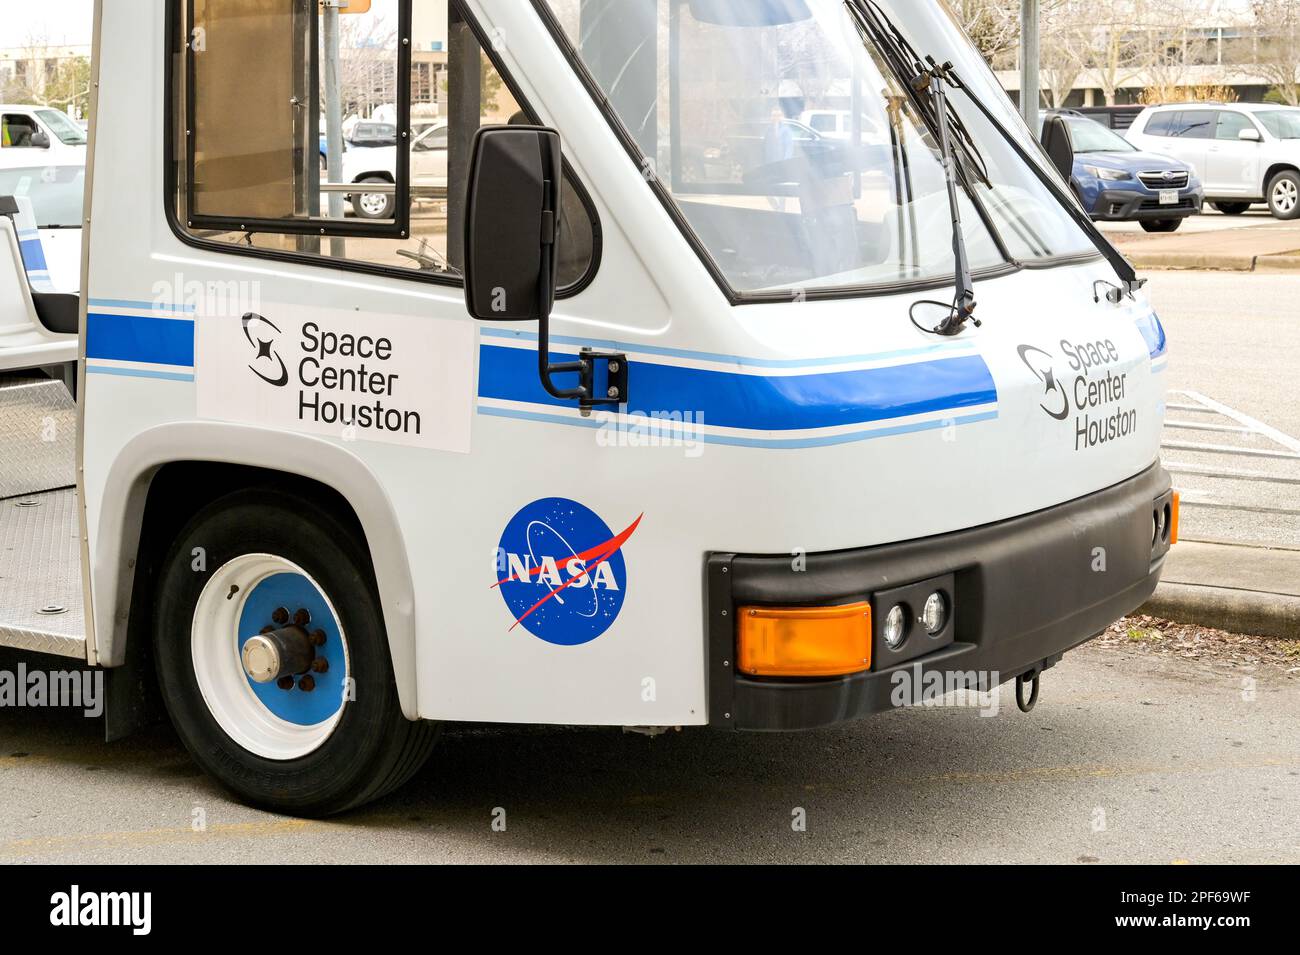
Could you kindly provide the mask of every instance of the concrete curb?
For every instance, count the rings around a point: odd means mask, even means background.
[[[1134,251],[1124,253],[1136,269],[1146,269],[1233,271],[1250,272],[1256,269],[1257,256],[1207,253],[1203,252],[1145,252]]]
[[[1138,612],[1175,621],[1260,636],[1300,640],[1300,598],[1287,595],[1163,581],[1152,597]]]
[[[1290,254],[1264,255],[1241,255],[1200,252],[1134,252],[1125,254],[1135,268],[1146,270],[1188,270],[1254,272],[1287,272],[1300,271],[1300,255]]]

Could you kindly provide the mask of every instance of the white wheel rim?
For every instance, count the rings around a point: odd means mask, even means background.
[[[1291,211],[1296,207],[1297,201],[1300,197],[1295,183],[1289,180],[1283,180],[1274,187],[1273,200],[1275,207],[1280,211],[1285,213]]]
[[[346,639],[337,614],[322,588],[301,567],[281,557],[266,554],[250,554],[237,557],[218,568],[204,587],[196,604],[191,630],[191,655],[196,681],[205,703],[222,730],[245,750],[264,758],[283,761],[302,757],[318,749],[334,731],[347,704],[347,695],[328,688],[350,686],[350,658]],[[306,594],[309,586],[330,620],[313,615],[312,626],[318,625],[331,634],[333,656],[342,656],[342,669],[315,691],[324,695],[311,701],[311,709],[335,708],[328,717],[313,723],[295,722],[276,714],[258,694],[243,669],[240,652],[243,640],[259,632],[241,633],[241,619],[253,598],[260,585],[279,575],[297,575]],[[273,693],[306,694],[301,689],[281,690],[269,683],[266,688]]]
[[[388,202],[388,196],[381,194],[376,194],[366,193],[361,196],[360,204],[364,212],[368,215],[378,217],[382,215],[386,210]]]

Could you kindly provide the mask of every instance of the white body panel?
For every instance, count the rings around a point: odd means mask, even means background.
[[[602,419],[509,396],[513,384],[490,369],[535,360],[534,326],[475,326],[466,315],[461,290],[228,254],[183,244],[166,220],[163,180],[163,20],[105,4],[98,154],[140,173],[95,193],[89,256],[90,341],[85,394],[85,488],[98,636],[92,659],[120,661],[127,574],[123,548],[133,518],[126,492],[157,463],[158,441],[145,456],[140,441],[163,427],[213,445],[212,458],[268,465],[242,412],[200,415],[198,376],[222,360],[231,376],[245,374],[245,360],[201,354],[189,360],[151,361],[101,349],[96,329],[126,327],[119,319],[166,323],[167,336],[187,338],[197,317],[184,304],[186,282],[258,283],[261,315],[314,314],[364,330],[368,314],[388,316],[397,348],[430,348],[401,323],[444,323],[470,343],[468,444],[415,445],[308,427],[313,477],[339,476],[369,535],[407,715],[458,720],[658,725],[706,723],[701,566],[708,551],[798,554],[912,539],[1001,520],[1080,497],[1132,477],[1156,460],[1163,403],[1162,350],[1148,340],[1157,326],[1143,298],[1119,307],[1094,302],[1093,282],[1115,276],[1099,261],[1014,274],[979,283],[981,327],[950,341],[919,332],[906,318],[914,295],[732,307],[644,180],[527,2],[474,3],[484,31],[533,40],[507,44],[500,55],[543,120],[561,132],[570,164],[590,191],[603,231],[602,263],[592,285],[556,307],[556,350],[581,342],[617,342],[633,361],[629,410],[693,415],[720,401],[723,417],[706,412],[675,446],[634,448]],[[622,552],[627,565],[620,614],[603,635],[575,647],[546,642],[516,623],[496,587],[496,549],[511,518],[532,501],[554,497],[579,501],[617,533],[642,518]],[[1074,387],[1064,344],[1106,343],[1106,373],[1124,377],[1123,394],[1096,413],[1133,415],[1123,437],[1080,449],[1073,409],[1064,421],[1044,412],[1046,368]],[[859,396],[879,412],[872,421],[838,425],[822,388],[881,371],[922,395],[911,406],[880,390]],[[640,404],[653,377],[667,370],[703,384],[673,404]],[[763,413],[802,415],[810,408],[824,414],[797,431],[761,427]],[[731,386],[754,389],[756,405],[725,404]],[[372,515],[395,514],[401,533],[383,529]],[[1036,364],[1021,358],[1020,346],[1035,348]]]

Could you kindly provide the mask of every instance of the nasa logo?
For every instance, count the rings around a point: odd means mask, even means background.
[[[496,585],[516,622],[510,629],[521,626],[547,643],[568,646],[583,645],[602,635],[617,619],[626,595],[627,575],[622,548],[638,527],[641,515],[617,536],[599,516],[580,503],[562,498],[545,498],[526,505],[508,522],[497,550]]]

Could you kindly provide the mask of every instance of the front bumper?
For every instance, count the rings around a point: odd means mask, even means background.
[[[975,674],[982,689],[1055,664],[1063,653],[1103,631],[1110,623],[1144,603],[1156,587],[1169,546],[1153,529],[1153,513],[1171,494],[1169,474],[1157,464],[1132,479],[1066,504],[981,527],[924,539],[855,550],[808,555],[802,570],[788,556],[709,555],[706,572],[709,655],[709,723],[719,729],[769,731],[808,729],[890,709],[895,673],[904,669],[922,679],[932,670],[946,678]],[[899,664],[877,657],[868,672],[820,679],[758,678],[736,673],[735,608],[746,605],[788,606],[841,604],[869,600],[873,593],[950,573],[955,578],[954,642]]]
[[[1160,205],[1158,193],[1147,191],[1108,189],[1101,190],[1093,204],[1092,218],[1104,221],[1126,221],[1180,218],[1200,214],[1204,197],[1201,188],[1181,190],[1177,204]]]

